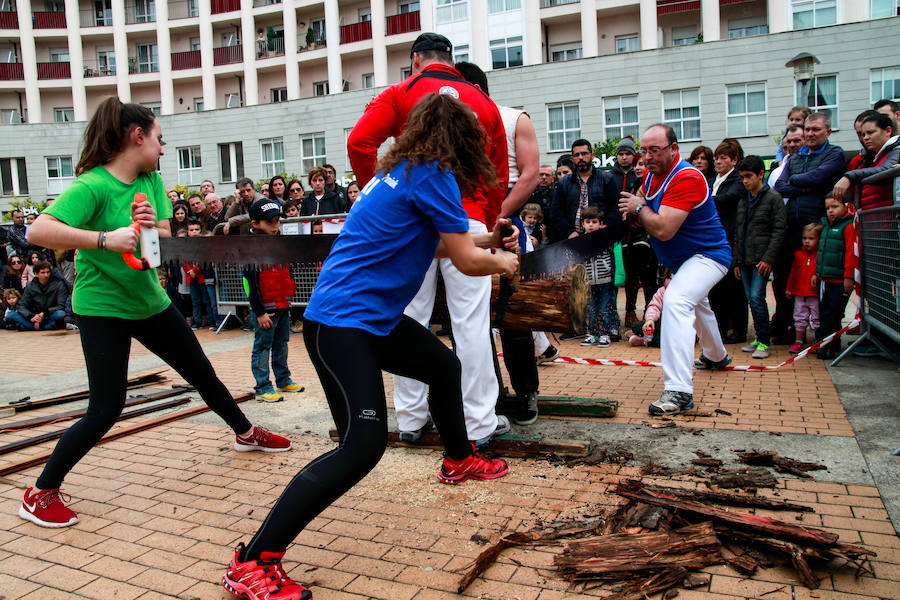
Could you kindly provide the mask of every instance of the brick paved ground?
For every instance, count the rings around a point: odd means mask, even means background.
[[[24,486],[32,484],[39,466],[0,480],[0,597],[39,599],[65,598],[128,599],[180,598],[223,599],[229,596],[216,585],[237,541],[249,539],[282,487],[304,463],[334,445],[323,438],[288,429],[297,449],[289,454],[237,454],[230,450],[231,437],[225,427],[194,422],[176,422],[97,447],[75,469],[64,486],[83,521],[65,530],[43,530],[15,516]],[[503,480],[450,487],[437,483],[438,452],[390,448],[381,464],[370,476],[313,522],[287,554],[285,566],[291,576],[311,586],[316,598],[426,600],[453,597],[460,569],[483,548],[470,539],[475,532],[492,538],[559,518],[597,514],[619,501],[607,489],[621,477],[636,477],[637,467],[563,467],[539,461],[511,459],[511,474]],[[813,506],[815,513],[782,513],[777,517],[838,531],[843,541],[864,543],[879,553],[872,565],[876,577],[854,578],[851,572],[825,577],[821,589],[813,592],[795,584],[794,576],[782,569],[766,569],[745,580],[728,567],[707,568],[713,576],[707,588],[679,593],[688,600],[722,600],[754,597],[776,600],[900,598],[900,543],[874,486],[779,479],[778,497]],[[734,415],[695,419],[691,426],[752,431],[757,429],[838,436],[854,435],[827,372],[819,360],[806,360],[778,373],[698,373],[695,380],[701,408],[723,407]],[[613,397],[623,404],[614,423],[646,423],[646,405],[662,387],[660,370],[555,364],[541,368],[542,393]],[[552,569],[553,548],[511,549],[463,597],[546,600],[602,597],[602,591],[572,591]],[[0,333],[0,345],[38,373],[76,372],[83,367],[78,335]],[[235,394],[250,390],[249,343],[212,356],[222,378]],[[298,335],[291,337],[291,365],[295,378],[310,386],[302,402],[322,403],[321,391]],[[658,359],[658,352],[617,344],[608,349],[584,348],[568,341],[560,349],[569,356]],[[52,444],[0,456],[0,464],[44,450]],[[0,420],[0,427],[15,420],[67,409],[55,407]],[[59,423],[28,431],[28,436],[66,426]],[[202,330],[198,336],[203,343],[224,339]],[[0,434],[1,445],[27,434]],[[781,348],[767,362],[774,364],[786,357]],[[226,334],[240,343],[240,331]],[[684,477],[679,485],[697,485]],[[146,352],[136,345],[133,357]]]

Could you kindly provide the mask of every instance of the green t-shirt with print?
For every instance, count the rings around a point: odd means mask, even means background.
[[[107,316],[128,319],[143,319],[162,312],[169,306],[170,300],[159,282],[156,270],[137,271],[129,267],[119,252],[91,248],[78,250],[75,263],[77,274],[73,294],[73,309],[76,314],[91,316]],[[45,212],[73,227],[93,231],[111,231],[132,224],[131,205],[137,192],[144,193],[156,212],[158,221],[172,217],[172,206],[167,197],[161,177],[157,172],[141,173],[133,183],[127,184],[117,179],[101,165],[78,177]],[[141,256],[139,247],[136,256]]]

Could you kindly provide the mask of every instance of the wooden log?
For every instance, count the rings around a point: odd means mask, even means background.
[[[208,405],[204,404],[199,406],[140,422],[108,432],[96,443],[98,445],[163,424],[200,414],[209,410]],[[46,451],[0,467],[0,476],[8,475],[45,462],[49,459],[52,451]],[[247,393],[234,398],[235,403],[240,403],[256,396],[252,393]]]
[[[89,397],[89,389],[39,400],[22,399],[9,402],[8,405],[15,408],[16,412],[35,409],[40,407],[60,404],[78,400],[82,400]],[[151,386],[166,379],[160,374],[164,371],[160,370],[151,373],[131,378],[127,380],[127,389],[134,389]]]
[[[789,473],[802,478],[810,478],[806,471],[821,470],[827,470],[826,466],[821,464],[801,461],[788,457],[780,456],[774,451],[762,451],[753,450],[749,451],[736,451],[739,461],[745,464],[752,465],[766,466],[774,468],[777,472],[784,473]]]
[[[500,276],[494,275],[492,279],[491,312],[492,323],[498,323],[498,311],[500,316],[499,322],[504,328],[522,331],[539,331],[580,334],[585,331],[588,304],[590,300],[590,289],[584,265],[571,265],[566,272],[549,278],[528,281],[514,280],[511,295],[501,291]],[[450,322],[443,281],[439,278],[431,322],[446,324]]]
[[[643,485],[643,489],[655,493],[665,494],[670,496],[697,501],[704,501],[732,506],[762,508],[770,510],[783,510],[803,512],[813,512],[813,507],[752,495],[740,494],[694,489],[675,488],[655,485]]]
[[[681,500],[671,496],[649,492],[640,485],[624,484],[617,487],[613,492],[623,497],[640,502],[661,506],[706,519],[711,519],[717,523],[723,523],[732,528],[757,534],[794,541],[817,547],[833,545],[838,539],[838,535],[824,530],[792,524],[766,517],[727,511],[688,500]]]
[[[723,488],[742,488],[746,489],[767,488],[774,488],[777,484],[777,480],[769,471],[764,468],[759,467],[757,468],[745,468],[734,470],[723,471],[709,478],[713,484]]]
[[[563,396],[538,396],[538,411],[540,416],[569,416],[610,418],[616,416],[619,405],[619,401],[603,398],[587,398]],[[500,399],[497,405],[497,413],[502,414],[512,414],[520,407],[519,403],[515,395],[508,395]]]

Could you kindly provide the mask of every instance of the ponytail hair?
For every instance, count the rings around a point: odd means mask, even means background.
[[[75,175],[78,176],[94,168],[107,162],[123,149],[124,143],[133,128],[140,127],[147,132],[151,129],[156,118],[154,114],[149,108],[133,103],[124,104],[116,97],[110,97],[100,104],[90,121],[84,133],[82,153],[75,169]]]

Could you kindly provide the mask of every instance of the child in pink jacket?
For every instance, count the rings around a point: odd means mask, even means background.
[[[659,347],[660,343],[660,339],[659,322],[661,315],[664,294],[671,280],[670,276],[665,279],[663,285],[656,292],[647,307],[644,314],[644,319],[634,323],[631,330],[626,332],[626,338],[632,346],[648,346]]]

